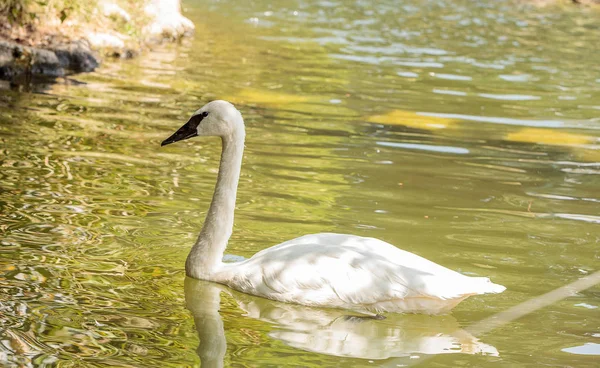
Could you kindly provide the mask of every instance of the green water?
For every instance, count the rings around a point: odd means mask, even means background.
[[[202,366],[350,366],[513,367],[517,366],[584,367],[597,365],[600,345],[600,288],[593,287],[481,336],[478,342],[455,331],[598,270],[600,254],[600,12],[583,8],[527,7],[508,1],[347,2],[325,1],[282,1],[275,4],[263,0],[246,3],[230,1],[183,2],[188,15],[197,25],[196,37],[155,49],[134,60],[105,62],[96,72],[30,87],[0,83],[0,366],[82,366],[159,367]],[[200,228],[212,194],[220,149],[217,139],[193,139],[163,148],[158,145],[204,103],[214,98],[230,99],[243,113],[248,129],[234,233],[226,253],[229,258],[249,257],[257,251],[302,234],[329,231],[377,237],[468,275],[488,276],[508,288],[504,294],[472,297],[446,316],[391,315],[385,320],[355,321],[341,312],[280,304],[229,291],[206,283],[185,279],[184,259]]]

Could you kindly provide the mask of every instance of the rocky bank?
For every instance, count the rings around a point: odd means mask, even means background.
[[[86,9],[86,16],[76,16],[63,18],[64,14],[59,7],[54,12],[38,7],[36,11],[43,14],[33,22],[23,23],[12,20],[5,14],[0,14],[0,79],[10,80],[18,77],[42,75],[56,77],[79,72],[88,72],[94,70],[104,57],[132,57],[158,43],[175,40],[193,33],[194,27],[193,23],[182,15],[179,0],[141,0],[135,3],[123,1],[98,0],[92,2]],[[130,5],[129,9],[122,5]]]

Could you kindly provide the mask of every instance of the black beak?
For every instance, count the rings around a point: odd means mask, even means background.
[[[191,138],[197,136],[197,128],[203,118],[202,114],[198,114],[200,115],[195,115],[191,117],[189,121],[180,128],[172,135],[161,143],[161,146],[163,146],[183,140]]]

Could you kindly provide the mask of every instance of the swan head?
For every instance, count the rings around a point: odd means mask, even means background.
[[[208,103],[194,113],[187,122],[173,134],[162,142],[160,146],[163,146],[183,140],[198,136],[216,136],[225,137],[230,136],[237,132],[244,132],[244,123],[240,112],[235,108],[233,104],[223,100],[216,100]]]

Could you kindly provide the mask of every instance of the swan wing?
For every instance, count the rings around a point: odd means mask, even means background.
[[[441,300],[454,299],[489,292],[500,292],[505,288],[490,283],[488,279],[465,276],[414,254],[401,250],[390,244],[377,239],[350,235],[323,233],[297,238],[259,252],[249,260],[233,265],[226,265],[218,277],[224,283],[238,290],[272,299],[309,305],[324,305],[342,307],[374,305],[379,303],[410,298],[433,298]]]

